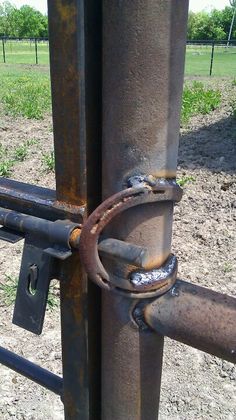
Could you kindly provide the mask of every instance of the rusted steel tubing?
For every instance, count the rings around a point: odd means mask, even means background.
[[[50,242],[67,247],[70,245],[70,238],[74,230],[78,230],[78,225],[69,221],[61,221],[59,220],[54,222],[50,221],[40,218],[24,214],[0,207],[0,224],[7,228],[17,232],[34,234],[46,239]]]
[[[70,205],[69,203],[61,202],[56,199],[56,191],[50,189],[28,184],[5,178],[0,178],[0,204],[2,207],[45,219],[53,221],[60,219],[67,219],[81,223],[83,218],[84,208],[83,206]]]
[[[101,4],[98,0],[57,0],[48,2],[50,60],[55,156],[56,188],[56,199],[70,206],[80,206],[87,203],[83,218],[96,207],[100,198],[100,166],[101,148],[100,143],[101,133]],[[79,255],[76,251],[72,257],[64,262],[61,266],[60,277],[66,281],[61,281],[61,312],[63,373],[65,420],[91,420],[100,419],[100,291],[91,282],[87,283],[87,278],[81,266]]]
[[[234,363],[236,363],[236,299],[232,297],[212,291],[212,290],[178,280],[170,291],[155,300],[144,308],[144,319],[149,326],[158,333],[198,349]]]
[[[188,4],[188,0],[141,0],[131,1],[103,0],[103,137],[102,141],[103,171],[102,196],[103,200],[122,190],[128,178],[141,175],[151,175],[157,178],[175,178],[178,147],[179,121],[183,76]],[[150,332],[146,334],[135,326],[130,317],[135,302],[128,298],[104,291],[103,296],[102,331],[102,420],[132,420],[137,419],[152,420],[158,417],[163,338]],[[125,211],[116,217],[104,230],[104,238],[113,238],[137,245],[148,249],[149,257],[147,263],[149,268],[161,266],[170,254],[173,208],[173,202],[146,204]],[[111,277],[127,278],[128,267],[116,261],[103,257],[103,265]],[[157,348],[157,358],[153,358],[153,348]]]

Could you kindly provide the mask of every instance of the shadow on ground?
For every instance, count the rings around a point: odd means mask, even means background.
[[[223,171],[232,174],[236,172],[236,119],[231,116],[210,125],[205,125],[199,129],[183,133],[180,137],[179,155],[178,164],[179,169],[191,169],[202,168],[204,167],[215,173]]]

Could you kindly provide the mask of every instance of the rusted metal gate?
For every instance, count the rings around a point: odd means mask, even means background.
[[[4,349],[0,349],[0,359],[2,363],[60,395],[64,404],[66,419],[115,420],[157,419],[158,415],[164,335],[232,362],[236,362],[236,299],[177,279],[177,260],[171,253],[171,233],[174,202],[181,199],[181,189],[175,182],[178,145],[179,118],[183,78],[188,0],[139,0],[133,1],[111,0],[57,0],[48,2],[49,11],[50,49],[56,172],[56,191],[4,179],[0,183],[0,209],[1,237],[12,242],[25,237],[25,242],[13,320],[18,325],[39,335],[42,329],[49,284],[52,278],[57,278],[61,285],[61,318],[63,379]]]

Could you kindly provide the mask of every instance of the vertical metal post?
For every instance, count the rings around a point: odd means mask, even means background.
[[[37,40],[35,37],[35,56],[36,66],[38,63],[38,51],[37,44]]]
[[[212,73],[213,66],[214,54],[215,43],[213,40],[212,45],[211,55],[210,70],[209,74],[211,77]]]
[[[147,174],[162,178],[174,178],[176,174],[180,111],[184,66],[184,59],[188,6],[188,0],[143,0],[131,1],[103,0],[103,199],[122,189],[129,175]],[[131,314],[136,301],[104,291],[102,306],[102,420],[132,420],[136,419],[149,420],[157,419],[159,402],[162,361],[163,337],[152,333],[140,331],[132,320]],[[106,233],[112,237],[148,247],[150,254],[149,267],[160,266],[170,254],[173,207],[171,203],[143,205],[126,211],[116,219]],[[123,267],[116,263],[105,260],[104,264],[110,273],[122,274]]]
[[[6,58],[5,49],[5,45],[4,38],[2,38],[2,44],[3,58],[3,62],[6,63]]]
[[[55,152],[56,170],[56,188],[58,201],[77,206],[85,206],[85,217],[98,203],[100,196],[100,146],[101,134],[100,125],[101,99],[100,95],[101,89],[101,21],[100,0],[56,0],[48,2],[50,57]],[[61,314],[64,393],[63,400],[65,408],[65,419],[72,420],[100,419],[100,291],[92,284],[87,279],[82,269],[78,255],[74,255],[61,269],[63,280],[61,287]]]

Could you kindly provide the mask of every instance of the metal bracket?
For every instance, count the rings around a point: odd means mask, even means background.
[[[146,203],[169,201],[180,201],[182,194],[182,189],[176,184],[175,180],[154,179],[153,177],[138,176],[130,179],[129,182],[130,187],[110,197],[101,204],[88,218],[83,225],[80,237],[79,246],[79,250],[82,262],[89,278],[101,287],[107,290],[115,290],[120,293],[128,295],[131,297],[144,297],[155,296],[172,287],[177,275],[177,261],[174,256],[170,256],[165,264],[165,267],[146,271],[146,277],[143,270],[139,277],[144,277],[149,281],[135,282],[134,278],[137,279],[139,274],[130,272],[130,277],[120,285],[113,284],[108,272],[107,272],[100,259],[99,252],[100,247],[98,243],[102,231],[114,217],[123,211],[134,206]],[[121,250],[121,245],[118,250],[118,255],[125,255]],[[125,250],[127,248],[127,244],[123,242]],[[140,261],[140,249],[139,254],[138,261]],[[104,246],[102,246],[102,252],[104,252]],[[129,246],[135,248],[134,244]],[[144,252],[145,257],[147,252]],[[130,291],[130,284],[132,288]]]
[[[42,330],[43,326],[50,281],[54,278],[59,278],[57,267],[60,260],[64,260],[72,255],[72,249],[70,241],[71,235],[80,226],[67,220],[58,220],[54,222],[16,212],[6,209],[0,208],[0,223],[3,227],[0,233],[1,239],[11,242],[25,238],[18,286],[13,317],[13,323],[23,328],[36,334],[40,334]]]
[[[39,239],[39,237],[30,234],[26,235],[21,265],[18,285],[13,316],[13,323],[23,328],[36,334],[40,334],[42,331],[46,307],[50,282],[54,276],[55,258],[50,256],[46,251],[45,253],[46,242]]]

